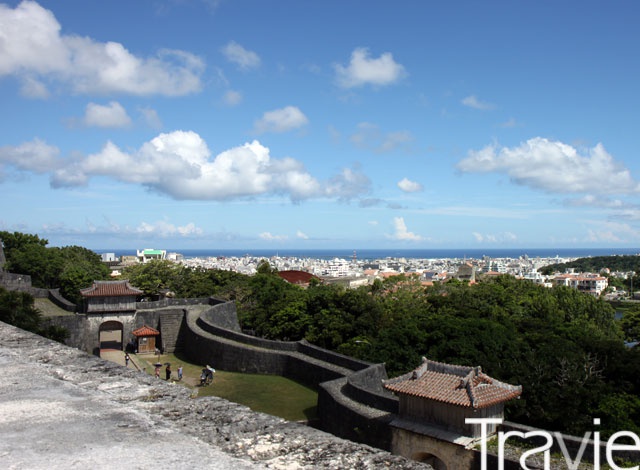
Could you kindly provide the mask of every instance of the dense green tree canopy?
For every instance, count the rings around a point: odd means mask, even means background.
[[[30,275],[33,287],[48,288],[59,288],[63,296],[69,300],[76,303],[80,301],[80,289],[90,286],[93,281],[107,279],[109,274],[109,270],[96,253],[85,248],[77,246],[57,247],[47,247],[48,241],[40,238],[36,235],[18,233],[0,232],[7,262],[6,270],[13,273]]]
[[[62,341],[69,335],[65,328],[53,326],[44,325],[40,313],[34,306],[34,300],[32,296],[26,292],[14,291],[8,291],[0,287],[0,321],[7,323],[27,331],[30,331],[58,341]]]

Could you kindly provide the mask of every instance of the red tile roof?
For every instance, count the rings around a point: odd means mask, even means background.
[[[91,287],[85,289],[81,289],[81,295],[84,297],[104,297],[127,296],[134,296],[143,294],[144,292],[131,286],[127,280],[123,280],[121,281],[95,281]]]
[[[137,337],[140,336],[153,336],[158,335],[161,333],[159,331],[155,329],[145,325],[133,331],[132,334]]]
[[[294,270],[289,270],[287,271],[279,271],[277,274],[283,279],[292,284],[309,284],[311,280],[315,278],[319,280],[316,276],[310,273],[304,271]]]
[[[494,379],[483,373],[480,367],[472,367],[458,366],[431,361],[423,358],[423,364],[413,371],[400,377],[384,381],[384,387],[389,390],[398,394],[410,395],[449,404],[476,409],[489,407],[512,399],[521,395],[522,387],[504,383]]]

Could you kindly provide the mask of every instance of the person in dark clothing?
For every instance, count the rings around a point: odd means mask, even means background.
[[[171,368],[170,364],[167,364],[165,369],[166,379],[168,381],[170,380],[171,376]]]

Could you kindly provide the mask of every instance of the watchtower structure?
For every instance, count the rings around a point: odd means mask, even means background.
[[[392,432],[392,452],[412,459],[430,463],[437,470],[444,470],[473,468],[473,455],[465,450],[475,444],[481,436],[481,428],[479,424],[471,425],[464,423],[467,418],[504,418],[504,403],[521,395],[522,387],[504,383],[485,375],[480,367],[467,367],[436,362],[423,358],[422,364],[414,370],[402,376],[384,381],[383,387],[399,396],[399,416],[391,422]],[[496,432],[496,426],[488,425],[488,436]]]

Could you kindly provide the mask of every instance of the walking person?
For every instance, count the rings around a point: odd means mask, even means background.
[[[158,365],[156,366],[155,367],[155,377],[158,378],[160,377],[160,366]]]
[[[182,365],[180,365],[177,370],[178,376],[178,381],[181,381],[183,376],[183,369]]]
[[[171,377],[171,367],[169,363],[168,362],[165,369],[166,381],[169,381]]]
[[[125,355],[125,366],[128,367],[130,359],[130,357],[128,353],[126,354]]]

